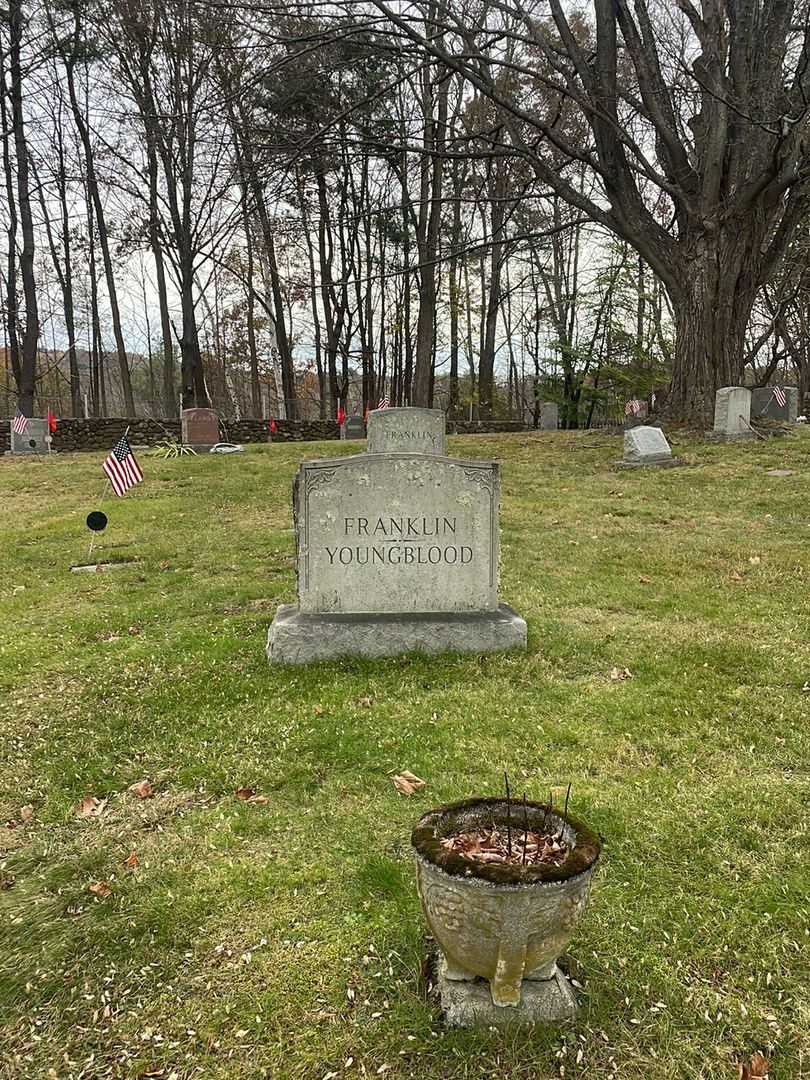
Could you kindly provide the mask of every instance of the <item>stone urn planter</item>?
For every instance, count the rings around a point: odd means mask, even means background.
[[[539,803],[509,804],[503,797],[466,800],[435,809],[421,818],[412,833],[418,891],[427,922],[440,950],[438,981],[445,1018],[454,1027],[561,1020],[575,1014],[576,996],[557,963],[587,905],[593,873],[601,851],[600,837],[583,823]],[[516,838],[527,829],[558,834],[569,850],[560,865],[517,865],[483,861],[456,853],[441,842],[447,838],[480,829],[503,828],[509,823]]]

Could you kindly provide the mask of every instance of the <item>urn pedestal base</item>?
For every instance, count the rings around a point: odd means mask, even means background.
[[[437,983],[440,994],[441,1008],[449,1027],[487,1027],[526,1026],[534,1024],[556,1022],[573,1017],[577,1010],[576,996],[568,980],[555,964],[550,979],[524,979],[521,984],[520,1001],[517,1006],[497,1006],[493,1004],[489,983],[486,979],[463,980],[457,977],[460,973],[439,956]]]

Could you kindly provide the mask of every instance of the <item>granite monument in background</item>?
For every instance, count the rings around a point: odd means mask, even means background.
[[[444,455],[444,419],[438,411],[409,408],[373,411],[369,417],[369,451],[354,456],[301,463],[294,488],[298,604],[280,606],[268,633],[267,656],[272,663],[303,663],[346,656],[383,657],[409,652],[484,652],[526,648],[526,622],[498,598],[499,552],[499,466],[493,462],[454,459]]]
[[[784,387],[767,386],[753,389],[751,403],[751,417],[757,418],[795,423],[799,414],[799,391],[797,387],[788,386]]]

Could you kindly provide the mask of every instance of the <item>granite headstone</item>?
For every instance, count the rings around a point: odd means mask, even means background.
[[[678,464],[678,460],[674,458],[667,440],[660,428],[653,426],[640,425],[625,431],[623,459],[619,466],[625,468],[636,468],[646,466],[666,467]]]
[[[182,442],[197,451],[207,451],[219,442],[219,418],[216,410],[205,408],[190,408],[182,410],[181,419]]]
[[[781,405],[775,392],[778,388],[770,387],[759,387],[752,390],[751,407],[751,417],[756,418],[779,420],[794,424],[799,413],[799,393],[798,388],[789,386],[781,388],[784,398],[785,404]]]
[[[14,432],[13,425],[10,425],[10,453],[15,454],[43,454],[48,452],[47,438],[49,433],[47,419],[29,418],[26,432],[21,434]]]
[[[342,427],[342,438],[352,440],[364,439],[366,436],[365,424],[362,416],[352,416],[347,417]]]
[[[722,441],[748,440],[756,437],[750,426],[751,402],[751,392],[748,388],[739,386],[731,386],[718,389],[716,396],[713,438]]]
[[[398,407],[371,411],[368,420],[368,453],[378,453],[400,451],[424,453],[442,456],[446,453],[446,425],[444,412],[439,409],[419,409]]]
[[[498,599],[499,547],[499,467],[493,462],[454,459],[426,450],[371,451],[349,457],[302,463],[294,485],[298,604],[280,607],[268,634],[267,656],[272,663],[302,663],[348,655],[379,657],[414,651],[430,653],[498,651],[526,646],[526,623]],[[413,442],[426,448],[438,431],[433,410],[401,409],[402,419],[370,424],[374,445],[379,445],[386,430],[409,430]]]

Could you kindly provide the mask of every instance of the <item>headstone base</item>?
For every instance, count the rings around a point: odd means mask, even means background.
[[[507,605],[502,604],[494,611],[459,613],[326,614],[302,614],[296,605],[281,605],[268,632],[267,658],[273,664],[302,664],[351,656],[374,658],[417,652],[429,654],[498,652],[527,649],[527,628],[525,620]]]
[[[617,462],[615,467],[618,469],[635,469],[647,467],[668,468],[679,466],[683,464],[679,458],[668,456],[662,458],[654,458],[630,462],[622,461]]]
[[[443,959],[439,964],[437,983],[440,994],[441,1007],[448,1025],[452,1027],[510,1027],[562,1021],[573,1017],[577,1011],[577,1001],[569,981],[557,967],[551,979],[540,981],[524,979],[521,985],[521,1000],[517,1006],[497,1006],[493,1004],[489,984],[486,980],[464,981],[450,980],[446,974]]]

